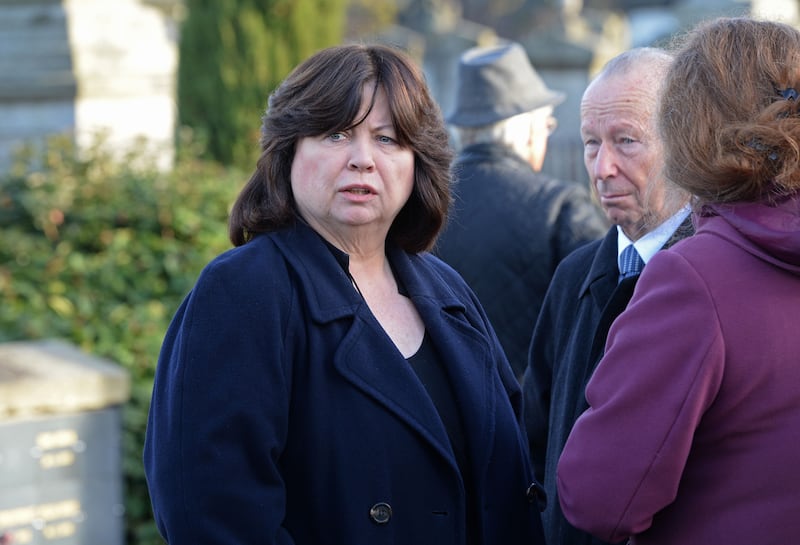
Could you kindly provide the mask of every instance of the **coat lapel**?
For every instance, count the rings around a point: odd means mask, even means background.
[[[618,276],[617,257],[617,229],[613,226],[602,240],[592,262],[579,292],[579,297],[584,297],[588,291],[591,295],[595,308],[603,309],[612,293],[616,289]]]
[[[483,467],[488,463],[489,452],[487,446],[494,443],[494,432],[496,395],[493,357],[484,338],[477,333],[459,313],[451,314],[425,300],[414,301],[421,313],[450,379],[463,424],[464,435],[470,455],[478,468]]]
[[[334,366],[346,380],[383,406],[387,410],[416,430],[436,448],[445,458],[454,459],[447,435],[433,403],[413,370],[369,312],[364,304],[359,310],[353,323],[334,356]]]
[[[598,283],[596,293],[598,302],[608,301],[601,306],[602,310],[594,336],[589,358],[591,365],[587,366],[584,383],[585,386],[604,353],[606,340],[612,323],[625,309],[632,298],[639,275],[627,278],[616,284],[616,279],[618,274],[617,259],[617,236],[616,229],[612,229],[613,239],[608,236],[604,239],[603,243],[596,259],[598,271],[603,270],[604,274],[597,273]],[[665,243],[661,249],[667,249],[682,239],[692,235],[694,230],[690,214],[678,227]],[[615,284],[609,295],[607,278],[614,278]],[[606,263],[611,263],[614,267],[602,266],[598,263],[602,260]]]
[[[632,296],[639,275],[623,279],[612,293],[601,314],[600,319],[596,328],[588,360],[590,364],[585,368],[584,386],[587,384],[596,366],[603,354],[605,349],[605,343],[612,323],[626,307]]]
[[[468,450],[476,468],[486,467],[494,440],[494,429],[497,394],[500,388],[496,374],[497,363],[486,333],[477,329],[468,319],[465,304],[431,266],[419,256],[409,256],[395,249],[390,255],[397,274],[420,314],[450,379],[461,418]]]
[[[414,429],[456,468],[456,462],[447,433],[433,403],[416,374],[388,337],[352,285],[346,273],[346,255],[328,247],[323,240],[307,226],[300,224],[293,229],[282,233],[275,239],[292,266],[302,278],[302,283],[310,289],[309,304],[312,319],[323,324],[349,318],[351,323],[334,356],[333,365],[342,377]],[[493,438],[488,425],[490,413],[484,409],[492,406],[489,354],[485,338],[464,319],[464,305],[436,274],[414,256],[410,256],[399,250],[391,250],[390,258],[395,271],[417,308],[451,378],[468,437],[481,437],[481,442],[471,441],[469,447],[473,456],[479,456]],[[463,367],[457,373],[450,367],[455,365]],[[463,366],[469,366],[467,373]]]

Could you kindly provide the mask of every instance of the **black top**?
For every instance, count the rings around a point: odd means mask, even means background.
[[[425,387],[437,410],[446,430],[465,485],[466,496],[468,500],[467,511],[467,544],[475,541],[477,529],[474,525],[477,519],[473,514],[477,504],[472,483],[472,478],[464,433],[464,428],[452,385],[439,355],[426,332],[419,350],[407,360]]]

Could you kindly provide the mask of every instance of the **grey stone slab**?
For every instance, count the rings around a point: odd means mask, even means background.
[[[0,344],[0,420],[50,414],[67,414],[99,409],[124,403],[130,396],[130,378],[125,370],[112,362],[87,354],[68,343],[57,340],[23,341]]]

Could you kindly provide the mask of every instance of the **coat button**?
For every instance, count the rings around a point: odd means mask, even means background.
[[[540,511],[544,511],[547,505],[547,495],[545,490],[538,482],[534,481],[528,488],[526,492],[526,496],[530,504],[531,503],[537,502],[539,507]]]
[[[392,515],[392,509],[390,505],[384,502],[380,502],[371,507],[369,513],[371,518],[375,523],[380,524],[384,524],[388,523]]]

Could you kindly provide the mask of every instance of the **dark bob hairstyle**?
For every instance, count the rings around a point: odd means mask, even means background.
[[[409,253],[430,250],[446,220],[451,201],[450,172],[453,156],[440,109],[431,96],[422,72],[407,54],[390,46],[357,44],[332,47],[318,52],[296,67],[270,96],[267,110],[262,120],[261,152],[255,171],[239,195],[232,209],[229,225],[229,236],[234,246],[241,246],[257,234],[276,230],[290,225],[298,219],[289,176],[298,139],[346,130],[364,120],[357,118],[364,96],[374,96],[373,89],[381,88],[386,94],[398,142],[413,151],[415,166],[413,192],[389,230],[388,239]]]

